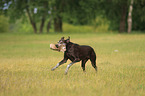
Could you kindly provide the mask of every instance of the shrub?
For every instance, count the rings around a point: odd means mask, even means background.
[[[8,32],[9,30],[9,25],[8,18],[2,15],[0,15],[0,33]]]

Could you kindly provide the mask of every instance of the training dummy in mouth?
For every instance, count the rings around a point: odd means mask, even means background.
[[[63,44],[59,46],[56,44],[50,44],[50,49],[55,50],[53,51],[57,51],[61,52],[59,51],[65,52],[66,50],[66,45],[63,45]]]

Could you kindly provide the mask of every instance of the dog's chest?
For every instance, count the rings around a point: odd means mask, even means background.
[[[68,52],[65,54],[69,57],[73,57],[73,53],[69,52]]]
[[[72,62],[75,58],[74,54],[72,53],[67,52],[66,55]]]

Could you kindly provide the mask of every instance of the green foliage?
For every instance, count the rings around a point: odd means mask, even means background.
[[[110,31],[109,28],[109,21],[106,19],[100,16],[98,16],[94,22],[94,24],[90,25],[78,25],[70,24],[65,22],[64,24],[63,22],[63,32],[66,33],[86,33],[90,32],[88,33],[101,32],[106,32]],[[11,24],[12,29],[10,30],[14,33],[27,33],[25,34],[29,33],[33,33],[33,30],[29,22],[29,21],[21,23],[23,22],[20,20],[18,20],[15,24]],[[53,26],[51,26],[50,31],[50,33],[53,33],[54,31]],[[45,34],[46,32],[46,23],[44,27],[45,28],[44,31]],[[40,24],[39,21],[37,25],[39,28]]]
[[[95,20],[97,11],[96,9],[97,7],[98,2],[97,4],[98,1],[94,0],[84,0],[86,1],[82,0],[66,0],[64,8],[64,17],[66,18],[63,18],[67,21],[69,22],[67,23],[76,24],[74,25],[78,24],[83,25],[92,24],[92,20]]]
[[[138,1],[135,0],[135,2],[133,6],[133,30],[138,30],[145,31],[145,26],[144,28],[145,22],[145,0],[136,0]]]
[[[82,25],[76,25],[78,26],[66,23],[64,23],[63,28],[65,33],[85,33],[90,32],[88,33],[93,32],[94,32],[94,28],[92,26]]]
[[[24,22],[21,20],[17,20],[17,22],[11,24],[12,29],[11,30],[12,32],[18,34],[16,33],[20,34],[22,33],[25,34],[33,34],[33,30],[31,25],[28,20]],[[53,27],[52,25],[49,31],[50,33],[54,32]],[[46,24],[45,23],[43,32],[46,33],[47,32],[46,28]],[[36,26],[39,27],[40,26],[40,22],[38,22]],[[22,22],[23,22],[23,23],[22,24]],[[47,23],[47,22],[46,21],[46,23]]]
[[[107,18],[110,22],[110,24],[109,29],[114,30],[118,30],[120,26],[119,25],[121,21],[122,12],[125,10],[126,10],[126,14],[125,18],[126,22],[126,26],[124,27],[127,27],[127,19],[128,13],[130,2],[130,0],[102,0],[102,2],[100,6],[101,9],[103,9],[103,16],[106,16]],[[132,21],[133,22],[132,26],[133,30],[140,30],[144,31],[145,30],[144,26],[145,22],[144,24],[145,18],[145,13],[142,11],[145,10],[145,0],[134,0],[133,8],[132,17],[133,18]]]
[[[97,16],[95,22],[94,20],[95,32],[108,32],[109,30],[110,25],[110,21],[108,20],[106,20],[108,19],[102,16]]]
[[[65,23],[64,22],[63,28],[65,33],[68,33],[66,32],[71,33],[91,33],[94,32],[92,33],[97,32],[107,32],[112,30],[109,30],[109,28],[110,22],[106,19],[100,16],[98,16],[92,25],[76,25]]]
[[[145,65],[144,67],[145,58],[144,60],[145,54],[145,35],[143,34],[98,34],[90,34],[92,33],[84,34],[61,34],[39,35],[26,35],[22,34],[20,35],[8,34],[0,34],[0,51],[0,96],[145,96]],[[86,67],[86,73],[83,72],[80,66],[81,62],[73,65],[70,69],[68,75],[64,75],[65,69],[70,62],[70,61],[63,65],[59,67],[59,68],[52,72],[51,68],[55,66],[59,61],[63,59],[63,53],[53,51],[49,49],[49,44],[54,42],[55,44],[62,36],[62,35],[66,37],[70,36],[72,42],[78,43],[84,45],[89,45],[93,47],[97,55],[97,61],[98,70],[97,74],[91,65],[90,61],[87,62]]]
[[[120,23],[122,14],[124,10],[127,10],[127,0],[103,0],[102,5],[103,3],[103,6],[99,6],[103,9],[104,9],[103,16],[105,16],[110,22],[110,24],[109,29],[111,30],[115,30],[113,31],[119,30]],[[127,12],[126,13],[127,15]]]
[[[102,16],[97,16],[95,20],[93,21],[91,25],[77,25],[65,23],[64,24],[63,26],[64,32],[74,33],[78,32],[76,33],[85,33],[90,32],[88,33],[93,32],[106,32],[111,31],[113,30],[109,30],[110,23],[109,20],[106,20],[108,19]]]
[[[2,15],[0,15],[0,33],[7,32],[9,31],[9,25],[8,18]]]
[[[104,31],[111,30],[115,31],[119,30],[123,15],[122,14],[124,11],[125,15],[125,25],[124,23],[125,28],[123,29],[127,28],[127,21],[128,9],[130,2],[130,0],[80,0],[0,0],[0,14],[2,14],[6,15],[11,19],[8,19],[12,22],[17,22],[17,20],[27,21],[28,17],[30,22],[26,22],[28,25],[26,25],[20,26],[23,27],[20,31],[29,31],[24,28],[28,28],[31,32],[32,30],[28,27],[29,24],[29,27],[31,22],[31,26],[36,24],[37,26],[37,32],[38,30],[38,26],[42,21],[46,21],[49,19],[54,19],[58,17],[60,17],[62,22],[66,22],[70,24],[72,24],[76,27],[77,26],[81,29],[80,25],[87,25],[92,26],[94,27],[94,31]],[[144,27],[145,23],[145,0],[134,0],[132,18],[133,16],[133,22],[132,26],[133,30],[139,30],[144,31],[145,29]],[[35,8],[38,9],[36,13],[34,12]],[[27,15],[29,11],[30,15]],[[79,28],[75,28],[78,30]],[[88,30],[90,33],[90,28],[89,30]],[[73,30],[75,29],[70,28]]]
[[[11,23],[12,22],[15,22],[17,20],[22,19],[26,20],[25,19],[27,15],[26,10],[28,8],[34,21],[36,22],[40,21],[41,16],[45,13],[46,13],[46,9],[47,11],[48,9],[47,5],[46,8],[44,8],[43,3],[47,4],[49,2],[46,2],[46,0],[37,1],[35,0],[7,0],[9,1],[4,3],[9,4],[7,3],[11,2],[9,7],[8,10],[2,10],[4,11],[8,11],[7,14],[10,18]],[[38,8],[38,9],[37,13],[34,13],[34,8]]]
[[[30,23],[28,22],[23,22],[23,24],[21,20],[16,21],[18,22],[14,22],[16,23],[11,25],[13,25],[13,32],[16,33],[33,33],[33,30]]]

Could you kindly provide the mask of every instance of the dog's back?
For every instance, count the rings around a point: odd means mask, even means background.
[[[93,55],[95,59],[96,57],[96,55],[93,48],[89,46],[83,45],[81,45],[79,50],[80,54],[80,58],[81,60],[88,59],[90,59]]]

